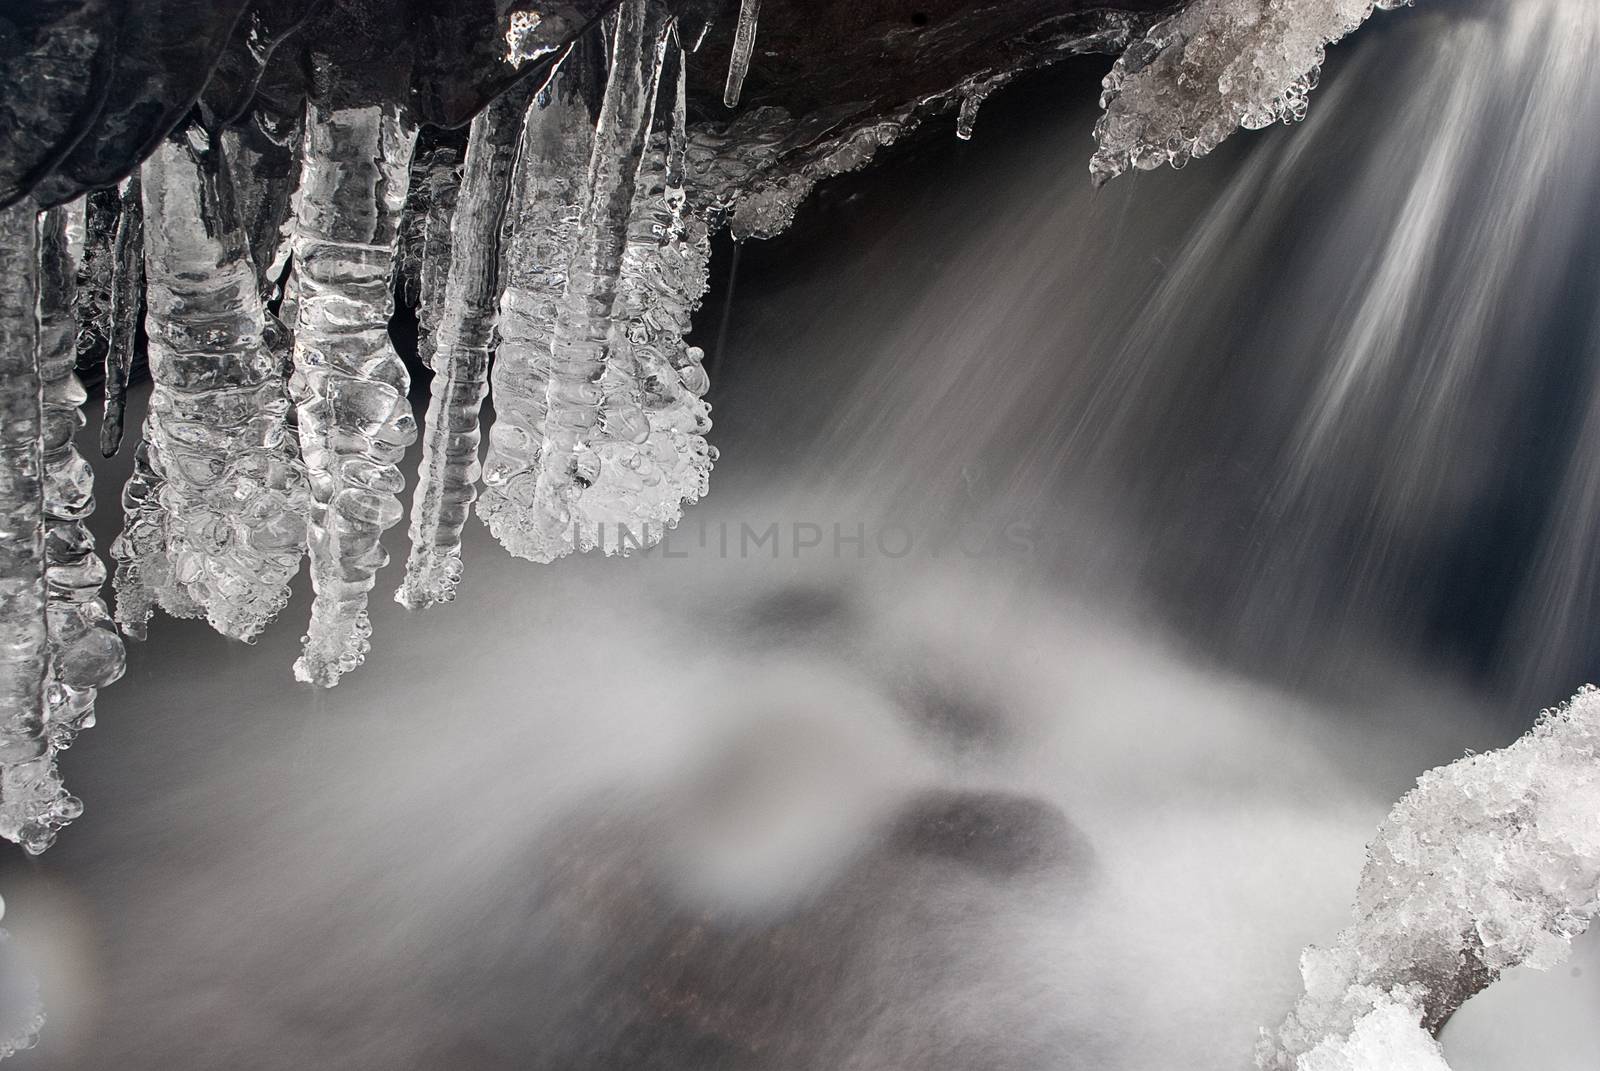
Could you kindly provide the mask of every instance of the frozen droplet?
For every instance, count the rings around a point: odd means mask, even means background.
[[[476,493],[478,476],[479,414],[486,391],[490,352],[502,287],[500,242],[526,103],[526,94],[504,94],[473,120],[454,217],[452,248],[434,340],[433,366],[436,371],[426,421],[422,460],[412,505],[411,546],[404,579],[395,599],[413,610],[452,599],[461,574],[461,534]]]

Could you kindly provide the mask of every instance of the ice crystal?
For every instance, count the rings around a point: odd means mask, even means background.
[[[1395,1068],[1443,1068],[1443,1061],[1430,1037],[1466,1000],[1515,965],[1547,969],[1562,961],[1573,937],[1585,931],[1600,902],[1600,692],[1587,687],[1566,705],[1544,713],[1530,734],[1503,750],[1472,756],[1424,775],[1388,816],[1371,847],[1357,896],[1356,919],[1329,948],[1309,948],[1301,958],[1305,992],[1279,1030],[1263,1038],[1257,1053],[1258,1066],[1269,1071],[1391,1071]]]
[[[1357,1020],[1348,1035],[1328,1039],[1300,1058],[1298,1065],[1299,1071],[1449,1071],[1439,1047],[1427,1033],[1418,1027],[1414,1013],[1404,1004],[1386,1001],[1376,1005]]]
[[[315,601],[302,655],[295,665],[296,678],[328,688],[363,661],[369,647],[368,597],[377,571],[388,561],[379,537],[400,518],[403,480],[397,464],[417,433],[408,397],[409,376],[387,333],[393,303],[391,276],[415,130],[392,106],[331,107],[312,102],[308,108],[297,221],[293,241],[297,311],[292,388],[298,407],[300,441],[314,499],[308,529]]]
[[[410,557],[396,600],[413,610],[452,599],[461,573],[461,533],[475,497],[479,474],[480,412],[485,395],[496,314],[501,292],[501,240],[513,167],[523,122],[525,97],[507,93],[473,120],[453,223],[451,248],[434,353],[435,376],[425,426],[423,457],[412,505]],[[424,283],[424,310],[428,309],[428,285]]]
[[[1151,170],[1166,164],[1179,167],[1212,151],[1238,128],[1254,129],[1305,118],[1308,94],[1316,86],[1327,45],[1354,31],[1376,10],[1409,5],[1410,0],[1210,0],[1196,0],[1129,47],[1105,78],[1101,102],[1104,113],[1096,127],[1098,149],[1091,163],[1091,174],[1098,185],[1132,168]]]
[[[46,701],[50,656],[47,615],[45,495],[46,491],[44,392],[40,366],[40,249],[38,217],[30,201],[0,211],[0,835],[37,855],[51,844],[58,828],[81,812],[81,805],[62,789],[47,734]]]
[[[176,616],[203,616],[221,633],[249,642],[281,611],[304,550],[305,476],[286,436],[284,418],[287,405],[280,363],[264,340],[265,318],[257,276],[227,170],[216,150],[168,140],[144,164],[142,178],[146,220],[149,358],[154,384],[138,464],[123,499],[130,508],[116,549],[123,590],[137,581],[149,595],[138,611],[148,615],[149,599]],[[118,606],[125,625],[138,633],[144,624]]]
[[[46,724],[51,746],[59,751],[69,747],[79,729],[93,724],[96,691],[121,677],[125,663],[124,647],[101,595],[107,572],[85,522],[94,509],[93,472],[75,445],[75,435],[85,422],[81,407],[87,395],[75,372],[77,331],[74,308],[77,266],[69,248],[66,209],[56,208],[45,214],[41,242],[42,263],[40,297],[40,369],[43,403],[44,497],[48,632],[50,643],[50,666],[46,688]]]

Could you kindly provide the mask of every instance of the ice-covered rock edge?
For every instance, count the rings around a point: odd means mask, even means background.
[[[1167,164],[1177,168],[1212,151],[1237,129],[1261,129],[1277,122],[1294,123],[1306,117],[1309,93],[1317,84],[1328,46],[1359,28],[1376,11],[1408,6],[1412,0],[1198,0],[1155,26],[1125,50],[1103,82],[1102,114],[1095,131],[1098,148],[1091,161],[1090,172],[1097,186],[1131,169],[1153,170]]]
[[[1448,1071],[1435,1035],[1461,1005],[1513,966],[1547,969],[1560,963],[1600,908],[1600,691],[1589,685],[1565,704],[1544,712],[1530,733],[1505,749],[1467,757],[1422,775],[1416,787],[1398,802],[1378,831],[1360,881],[1353,921],[1329,947],[1308,947],[1300,962],[1305,991],[1280,1027],[1262,1035],[1255,1062],[1264,1071]]]

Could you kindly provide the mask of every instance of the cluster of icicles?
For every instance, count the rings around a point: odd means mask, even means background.
[[[289,584],[309,557],[315,599],[295,677],[326,688],[360,664],[369,648],[368,599],[387,557],[379,539],[402,516],[400,459],[418,435],[406,368],[388,338],[397,247],[417,131],[394,106],[331,107],[312,102],[298,123],[209,133],[195,126],[164,143],[120,189],[42,213],[27,202],[0,213],[0,565],[0,703],[0,835],[40,853],[82,808],[62,787],[55,758],[92,719],[94,693],[124,672],[123,635],[142,638],[153,610],[205,619],[222,634],[251,641],[287,604]],[[428,265],[421,303],[422,355],[435,374],[411,512],[409,557],[396,599],[413,610],[451,599],[462,571],[461,532],[472,508],[510,553],[542,563],[592,548],[618,554],[655,543],[705,491],[713,461],[702,352],[683,341],[707,281],[708,226],[686,208],[684,52],[661,3],[625,0],[612,18],[608,57],[575,45],[539,92],[506,93],[473,120],[448,225],[447,255]],[[117,451],[141,305],[153,389],[114,547],[115,623],[101,594],[107,571],[83,522],[93,508],[91,468],[73,445],[86,393],[73,372],[77,350],[98,338],[108,370],[102,452]],[[479,410],[492,385],[497,416],[481,466]],[[663,69],[675,70],[674,114],[656,119]],[[737,50],[730,92],[748,64],[748,48]]]
[[[26,203],[0,212],[0,586],[0,835],[41,852],[82,806],[61,787],[54,758],[92,718],[95,693],[123,672],[122,636],[142,637],[153,610],[205,619],[222,634],[250,641],[280,612],[307,556],[316,599],[295,676],[327,688],[361,663],[370,647],[367,601],[387,558],[380,537],[402,517],[400,460],[417,435],[406,369],[387,336],[409,183],[428,183],[420,272],[419,354],[435,372],[398,602],[414,610],[451,599],[461,574],[461,530],[473,509],[510,553],[542,563],[588,549],[620,554],[654,544],[705,491],[713,460],[702,353],[684,341],[707,281],[708,218],[726,218],[737,236],[780,231],[816,179],[861,165],[906,124],[888,119],[806,148],[793,171],[762,177],[786,141],[777,109],[759,108],[691,143],[686,121],[684,50],[661,0],[624,0],[610,18],[609,54],[575,45],[537,93],[506,93],[474,119],[463,159],[412,160],[418,133],[398,107],[312,104],[292,123],[260,117],[221,132],[191,127],[163,144],[123,186],[41,214]],[[1201,156],[1237,127],[1300,117],[1325,46],[1399,0],[1198,0],[1133,42],[1107,78],[1094,178]],[[115,623],[102,596],[105,574],[84,521],[94,507],[91,469],[73,445],[85,392],[72,370],[85,349],[103,348],[107,382],[101,452],[117,452],[141,317],[154,386],[115,545]],[[736,104],[751,63],[760,0],[742,0],[724,102]],[[1005,76],[1001,72],[957,86],[959,136],[969,137],[981,101]],[[479,410],[492,387],[497,415],[481,465]],[[664,69],[676,72],[673,116],[655,116]],[[606,71],[598,113],[590,90]],[[689,173],[702,211],[689,211]]]

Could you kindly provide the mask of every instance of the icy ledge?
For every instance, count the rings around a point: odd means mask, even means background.
[[[1239,128],[1254,129],[1305,118],[1308,94],[1316,86],[1327,46],[1354,31],[1375,12],[1410,5],[1409,0],[1199,0],[1154,27],[1125,51],[1105,79],[1101,103],[1104,113],[1094,131],[1099,147],[1091,162],[1091,175],[1098,186],[1132,168],[1153,170],[1167,163],[1179,169],[1192,159],[1206,155]]]
[[[1448,1071],[1434,1035],[1465,1001],[1517,965],[1549,970],[1568,955],[1571,939],[1584,931],[1600,905],[1600,693],[1588,686],[1566,704],[1544,713],[1528,735],[1504,750],[1471,756],[1426,774],[1396,806],[1377,833],[1359,886],[1355,922],[1340,933],[1332,948],[1307,948],[1300,963],[1306,991],[1278,1030],[1262,1036],[1255,1063],[1265,1071]]]

